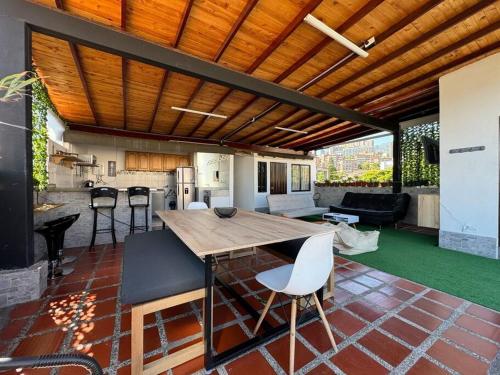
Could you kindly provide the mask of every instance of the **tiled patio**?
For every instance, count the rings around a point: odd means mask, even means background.
[[[412,374],[486,374],[500,347],[500,313],[473,304],[469,302],[337,257],[336,262],[336,299],[325,302],[326,312],[334,330],[340,352],[335,356],[321,324],[317,320],[298,329],[296,353],[296,368],[299,373],[320,374],[332,373],[359,374],[405,373]],[[110,246],[99,246],[90,254],[86,249],[71,249],[66,253],[79,255],[74,273],[51,285],[42,299],[11,309],[9,323],[0,333],[0,349],[3,355],[31,355],[78,350],[94,356],[109,374],[130,374],[130,306],[122,305],[119,297],[123,247],[121,243],[115,250]],[[177,350],[187,343],[201,339],[201,304],[193,303],[157,313],[146,319],[145,347],[147,359],[156,359],[160,354]],[[255,306],[260,309],[268,294],[254,279],[255,273],[278,265],[282,261],[266,253],[259,252],[257,256],[222,262],[218,269],[223,279],[230,283]],[[248,338],[255,323],[238,304],[217,289],[215,295],[214,322],[215,326],[214,343],[216,349],[223,350]],[[284,336],[217,369],[219,374],[284,374],[288,361],[288,335]],[[199,372],[204,363],[201,357],[172,370],[173,375]],[[271,313],[270,323],[285,322],[287,312],[277,303]],[[59,374],[84,374],[84,369],[64,368]],[[49,370],[23,371],[27,374],[50,374]]]

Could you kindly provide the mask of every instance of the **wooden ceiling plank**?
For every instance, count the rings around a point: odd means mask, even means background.
[[[216,53],[213,59],[214,62],[218,62],[222,56],[224,52],[230,44],[243,23],[247,18],[250,14],[255,6],[259,0],[252,0],[247,2],[247,3],[239,15],[228,34]],[[195,88],[192,93],[185,106],[187,108],[189,108],[191,104],[204,85],[205,81],[200,80]],[[185,114],[185,112],[181,112],[177,117],[172,129],[171,134],[175,133]],[[195,129],[189,133],[190,136],[194,134],[197,130],[198,125],[196,125]]]
[[[379,104],[379,101],[408,87],[424,82],[430,78],[441,75],[443,73],[456,68],[487,54],[500,49],[500,41],[492,44],[463,57],[457,59],[449,63],[435,69],[395,87],[389,89],[370,98],[365,99],[357,103],[352,107],[357,110],[371,103],[375,103]],[[415,90],[427,90],[432,86],[437,87],[437,82],[433,82],[430,84]],[[314,130],[312,134],[317,133]],[[299,137],[300,135],[295,136]],[[320,131],[325,129],[321,129]]]
[[[72,57],[78,73],[83,89],[85,95],[93,117],[96,125],[99,126],[100,124],[94,104],[90,94],[89,86],[88,85],[84,73],[77,47],[74,43],[68,41],[68,45],[70,49]],[[55,4],[58,9],[64,10],[63,0],[55,0]]]
[[[303,21],[304,17],[315,9],[323,0],[311,0],[295,17],[287,26],[273,41],[259,56],[245,72],[248,74],[252,74],[275,50],[277,48],[292,34]],[[230,121],[236,117],[236,115],[232,115],[215,129],[209,133],[208,138],[212,136],[224,128]],[[252,99],[247,102],[242,110],[237,112],[240,114],[256,101]],[[203,125],[201,124],[195,128],[198,129]],[[212,111],[216,109],[215,105]]]
[[[116,136],[157,140],[164,141],[174,141],[199,144],[217,145],[221,146],[217,140],[203,138],[179,136],[174,135],[160,134],[142,131],[125,130],[116,128],[90,126],[82,124],[69,123],[68,126],[71,130]],[[308,154],[301,151],[289,150],[270,147],[265,147],[234,142],[227,142],[223,146],[240,150],[245,150],[267,154],[285,155],[293,157],[302,157]]]
[[[341,137],[332,137],[332,139],[326,141],[320,144],[316,145],[312,148],[308,147],[304,148],[304,152],[318,149],[322,148],[336,144],[346,142],[353,139],[378,133],[379,131],[371,129],[365,127],[361,127],[361,129],[354,129],[348,134],[346,134]]]
[[[339,102],[340,104],[356,97],[362,93],[389,82],[411,72],[456,50],[499,29],[500,27],[500,21],[497,21],[484,28],[473,33],[462,39],[443,48],[412,64],[408,65],[401,69],[385,77],[366,86],[359,90],[357,90],[342,98]]]
[[[165,88],[167,84],[169,76],[169,71],[165,69],[162,79],[153,111],[148,131],[152,132],[157,115],[161,101],[162,95]],[[173,45],[174,48],[177,48],[181,37],[188,20],[194,0],[188,0],[184,9],[180,24],[177,30]]]
[[[430,0],[419,8],[399,21],[377,36],[375,38],[377,46],[382,43],[387,39],[419,18],[431,10],[445,0]],[[280,82],[304,64],[329,44],[333,40],[329,37],[326,37],[294,64],[280,75],[275,82]],[[377,6],[380,4],[380,1],[371,1],[365,5],[362,9],[338,28],[337,32],[341,33],[345,31],[365,16]],[[325,78],[351,61],[359,56],[348,53],[343,59],[339,60],[339,64],[320,79]],[[259,133],[271,130],[270,136],[280,133],[269,128],[258,131]],[[308,84],[304,89],[310,87]],[[243,137],[237,140],[242,141]],[[317,80],[315,84],[321,80]]]
[[[451,18],[437,27],[423,34],[418,38],[399,49],[388,55],[374,64],[369,66],[325,91],[319,95],[322,98],[335,90],[339,89],[351,81],[355,80],[368,72],[372,71],[373,66],[378,66],[389,61],[388,57],[391,56],[390,60],[430,39],[441,32],[466,19],[483,9],[487,6],[494,2],[494,0],[486,0],[483,2],[477,3],[473,6]],[[468,36],[451,45],[432,54],[427,57],[367,86],[348,95],[343,97],[337,101],[339,104],[349,100],[364,92],[403,75],[416,69],[479,38],[496,30],[500,27],[498,22],[491,24],[475,33]],[[408,49],[408,45],[413,47]]]

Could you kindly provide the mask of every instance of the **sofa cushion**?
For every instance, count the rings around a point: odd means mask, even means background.
[[[121,293],[122,303],[131,304],[138,304],[203,288],[205,284],[204,263],[170,230],[161,230],[131,235],[126,237],[123,264],[122,288]]]
[[[329,209],[328,208],[318,207],[312,207],[310,208],[305,208],[288,210],[278,211],[273,212],[273,214],[277,215],[281,215],[290,218],[294,218],[307,216],[314,215],[320,215],[329,211]]]
[[[311,194],[272,194],[267,196],[270,212],[296,209],[315,207],[315,205]]]

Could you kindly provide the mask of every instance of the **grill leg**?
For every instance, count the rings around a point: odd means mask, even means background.
[[[97,226],[97,210],[98,209],[94,208],[93,228],[92,236],[91,241],[89,248],[89,251],[93,249],[95,241]]]

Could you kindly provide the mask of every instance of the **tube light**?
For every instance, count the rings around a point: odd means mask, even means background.
[[[203,115],[210,117],[215,117],[224,119],[228,119],[226,115],[217,114],[215,113],[211,113],[184,108],[173,106],[172,105],[171,109],[179,111],[187,112],[196,114]]]
[[[321,21],[309,13],[304,19],[305,22],[332,38],[344,46],[360,56],[364,58],[368,57],[369,53],[359,47],[354,43],[337,32]]]
[[[305,131],[297,130],[288,128],[278,127],[280,126],[275,126],[274,128],[279,130],[292,132],[294,133],[307,134],[309,133]]]

